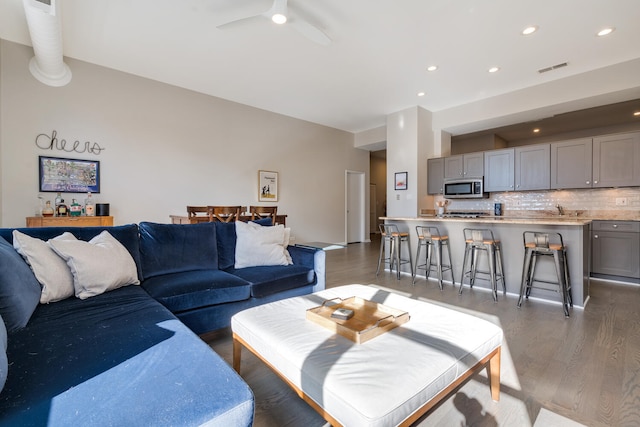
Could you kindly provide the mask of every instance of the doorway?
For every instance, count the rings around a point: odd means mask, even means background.
[[[378,230],[377,204],[377,184],[370,184],[369,199],[370,200],[369,205],[369,225],[370,223],[369,232],[371,234],[375,234]]]
[[[366,218],[365,197],[365,173],[358,171],[347,171],[345,177],[345,194],[346,198],[345,227],[345,240],[347,244],[367,241],[365,231]]]

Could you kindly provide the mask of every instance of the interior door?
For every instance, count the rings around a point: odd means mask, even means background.
[[[377,228],[378,219],[377,212],[377,184],[370,184],[370,199],[369,210],[370,224],[369,233],[375,233],[378,231]]]
[[[362,172],[347,171],[346,178],[346,243],[364,242],[365,240],[365,185],[365,174]]]

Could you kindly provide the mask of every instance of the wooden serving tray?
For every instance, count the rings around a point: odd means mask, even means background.
[[[410,319],[409,313],[354,296],[345,299],[337,298],[326,301],[320,306],[306,310],[306,318],[359,344],[363,343],[405,323]],[[354,316],[347,320],[343,320],[331,317],[332,313],[339,308],[354,310]]]

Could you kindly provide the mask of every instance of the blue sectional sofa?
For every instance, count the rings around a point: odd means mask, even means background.
[[[228,326],[232,315],[245,308],[282,298],[310,293],[325,288],[324,252],[293,246],[288,249],[294,264],[234,269],[236,236],[234,224],[212,223],[185,225],[144,223],[110,227],[17,229],[22,233],[46,241],[68,231],[80,240],[88,241],[106,230],[126,248],[134,262],[141,285],[124,286],[84,299],[73,297],[39,305],[39,284],[28,265],[13,248],[12,229],[0,229],[0,387],[0,425],[68,426],[73,425],[192,425],[247,426],[253,423],[254,404],[252,392],[240,377],[197,335]]]

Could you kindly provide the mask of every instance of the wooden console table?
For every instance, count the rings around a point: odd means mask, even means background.
[[[99,226],[113,226],[113,216],[75,216],[77,217],[68,216],[66,217],[26,217],[26,228],[51,227],[76,227]]]

